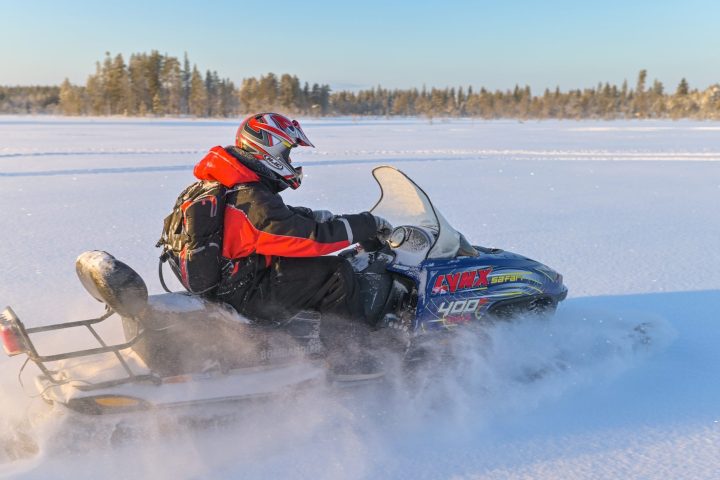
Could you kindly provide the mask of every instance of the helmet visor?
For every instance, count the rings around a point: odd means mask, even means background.
[[[304,146],[314,147],[314,146],[307,137],[302,129],[302,128],[297,120],[292,120],[292,126],[288,129],[292,128],[291,132],[293,129],[295,134],[295,138],[297,145]]]

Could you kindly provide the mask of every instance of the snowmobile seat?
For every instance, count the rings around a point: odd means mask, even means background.
[[[138,273],[126,264],[118,260],[107,252],[101,251],[88,251],[80,255],[76,261],[76,272],[82,284],[89,294],[97,300],[105,304],[122,316],[135,317],[147,307],[148,299],[148,291],[145,283]]]
[[[274,344],[278,351],[291,351],[295,344],[286,342],[286,335],[275,334],[270,338],[261,330],[249,328],[249,323],[228,305],[198,296],[180,292],[149,296],[145,282],[131,267],[103,251],[89,251],[80,255],[76,262],[76,271],[81,282],[92,297],[105,304],[120,316],[126,341],[133,342],[132,350],[139,355],[149,369],[163,377],[204,371],[210,365],[221,365],[225,368],[236,368],[257,365],[260,358],[272,358],[271,354],[261,352]]]

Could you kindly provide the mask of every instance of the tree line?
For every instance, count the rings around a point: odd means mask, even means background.
[[[73,85],[66,79],[59,88],[58,112],[67,115],[187,115],[197,117],[228,117],[259,110],[280,110],[292,113],[317,114],[324,115],[329,112],[330,87],[326,85],[301,86],[298,77],[285,74],[279,78],[271,73],[259,78],[248,78],[238,87],[229,79],[220,77],[216,71],[200,72],[196,65],[192,66],[186,54],[182,62],[177,58],[154,51],[150,53],[132,54],[127,64],[120,53],[112,58],[108,52],[103,62],[96,63],[96,71],[88,79],[84,86]]]
[[[0,113],[52,113],[68,115],[98,115],[232,117],[258,111],[279,111],[297,115],[329,116],[334,115],[371,116],[478,117],[482,118],[559,119],[679,118],[720,119],[720,85],[716,84],[704,90],[692,89],[684,77],[675,88],[669,90],[657,79],[649,83],[646,70],[641,70],[632,89],[626,81],[620,86],[600,82],[596,87],[563,91],[558,88],[534,94],[528,86],[493,91],[468,87],[386,89],[379,86],[358,91],[331,91],[329,85],[301,83],[296,75],[268,73],[257,78],[245,78],[238,87],[229,79],[220,77],[216,71],[207,70],[204,74],[184,56],[183,60],[153,51],[131,55],[127,62],[120,53],[112,57],[109,52],[83,85],[73,85],[66,79],[60,86],[0,87]]]

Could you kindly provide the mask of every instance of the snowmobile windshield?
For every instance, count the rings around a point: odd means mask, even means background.
[[[372,172],[381,189],[381,197],[370,212],[387,219],[393,226],[417,226],[424,227],[434,232],[435,242],[427,254],[427,258],[454,258],[460,249],[463,238],[461,234],[454,229],[434,206],[425,192],[401,171],[389,166],[376,167]]]

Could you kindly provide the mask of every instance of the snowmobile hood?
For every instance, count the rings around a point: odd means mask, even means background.
[[[257,174],[242,164],[221,146],[214,146],[206,155],[194,168],[194,175],[200,180],[213,181],[217,181],[229,188],[237,184],[242,183],[258,182],[260,179]]]

